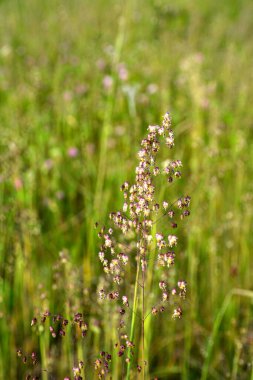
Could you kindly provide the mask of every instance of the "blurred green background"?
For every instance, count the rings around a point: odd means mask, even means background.
[[[70,371],[79,352],[87,362],[89,356],[100,351],[107,339],[101,321],[110,318],[96,303],[96,289],[102,271],[97,258],[98,240],[92,224],[97,220],[107,223],[107,214],[121,206],[123,197],[118,188],[126,180],[133,180],[138,148],[149,124],[160,122],[163,114],[168,110],[172,113],[176,144],[173,154],[184,162],[183,177],[178,186],[171,191],[171,200],[185,193],[192,196],[191,216],[181,230],[181,243],[175,271],[190,284],[182,321],[174,322],[167,316],[149,326],[150,345],[149,350],[150,378],[169,379],[253,379],[252,269],[253,151],[253,43],[253,2],[249,0],[200,1],[126,0],[74,0],[70,1],[2,0],[0,4],[0,194],[1,198],[0,215],[1,226],[0,245],[0,379],[24,379],[27,369],[16,356],[16,349],[20,347],[26,352],[38,349],[43,368],[48,368],[53,377],[43,374],[43,378],[63,379]],[[30,327],[32,316],[46,309],[68,315],[74,310],[85,310],[90,332],[84,345],[81,341],[75,345],[67,337],[64,343],[52,342],[46,332]],[[88,370],[87,380],[94,376]]]

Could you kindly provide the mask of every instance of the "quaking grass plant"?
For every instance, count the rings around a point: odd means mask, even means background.
[[[174,232],[178,226],[178,222],[189,215],[190,196],[181,197],[171,202],[160,197],[159,192],[165,180],[169,185],[182,176],[180,170],[182,164],[180,160],[168,160],[159,163],[159,152],[163,146],[171,150],[174,146],[174,136],[171,126],[171,116],[167,112],[163,118],[162,125],[152,125],[148,127],[148,134],[142,141],[138,156],[139,162],[136,168],[135,182],[131,185],[126,181],[121,187],[124,198],[122,210],[110,213],[109,217],[113,226],[108,229],[95,225],[99,230],[98,235],[101,240],[99,255],[105,274],[98,284],[99,303],[104,303],[104,322],[105,349],[101,351],[98,358],[93,358],[96,379],[126,379],[147,378],[150,369],[148,348],[149,344],[146,332],[150,322],[150,318],[169,313],[174,320],[182,317],[182,300],[186,295],[186,281],[175,278],[175,273],[171,272],[176,256],[175,250],[178,239]],[[47,338],[47,351],[50,349],[49,335],[56,341],[68,336],[66,344],[71,340],[75,342],[89,334],[88,322],[84,318],[83,313],[69,310],[69,315],[51,314],[47,309],[32,319],[31,325],[37,327],[38,335],[42,330]],[[32,368],[26,377],[27,380],[54,378],[46,366],[46,356],[50,356],[43,347],[39,355],[34,351],[29,354],[18,348],[17,354],[25,364],[29,362]],[[72,347],[76,352],[72,370],[74,380],[87,379],[86,374],[90,360],[74,347],[77,343]],[[64,263],[68,260],[65,253],[61,252],[60,256]],[[113,333],[112,328],[115,323],[117,327]],[[70,376],[63,379],[70,380]]]
[[[114,358],[117,363],[113,363],[115,376],[129,380],[136,377],[139,372],[140,378],[145,379],[149,372],[148,354],[146,346],[146,327],[148,319],[161,313],[169,312],[174,319],[182,318],[182,308],[181,304],[186,295],[186,281],[174,278],[170,273],[170,269],[174,264],[176,256],[175,249],[178,239],[174,232],[177,227],[178,221],[190,215],[188,208],[190,204],[190,196],[181,197],[171,203],[167,200],[158,198],[159,176],[170,184],[176,179],[181,177],[180,169],[182,165],[180,160],[168,160],[159,164],[158,155],[163,142],[168,149],[174,148],[174,136],[171,126],[171,119],[170,114],[166,113],[163,118],[162,125],[152,125],[148,127],[148,133],[141,143],[141,148],[138,153],[139,162],[136,168],[135,182],[131,185],[126,181],[121,187],[124,198],[122,210],[110,213],[109,217],[113,226],[108,229],[96,225],[99,230],[98,235],[102,242],[99,253],[99,257],[106,275],[103,283],[98,290],[100,301],[111,302],[110,309],[111,313],[118,312],[117,331],[117,341],[114,345],[117,353]],[[95,364],[99,379],[106,378],[107,370],[102,364],[102,360],[98,359]],[[156,297],[155,287],[160,289],[160,296]],[[123,359],[123,363],[119,363],[119,358]],[[121,367],[119,372],[115,367]]]

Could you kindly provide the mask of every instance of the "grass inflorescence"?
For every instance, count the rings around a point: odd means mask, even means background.
[[[181,197],[173,201],[164,199],[158,203],[159,190],[156,189],[156,177],[162,176],[169,187],[175,179],[181,178],[180,169],[183,163],[179,160],[166,160],[159,163],[158,156],[162,141],[168,149],[174,148],[174,134],[171,128],[171,119],[170,114],[166,112],[161,125],[149,125],[147,137],[141,141],[141,148],[138,153],[139,163],[135,170],[135,182],[131,185],[125,181],[121,187],[125,199],[121,211],[111,212],[109,216],[113,224],[113,228],[100,228],[98,235],[102,242],[99,253],[99,257],[106,275],[105,286],[99,290],[100,300],[115,301],[119,304],[119,338],[116,344],[117,353],[119,357],[123,357],[127,364],[126,379],[130,379],[130,370],[134,361],[138,372],[142,372],[144,378],[147,371],[149,347],[146,347],[145,330],[145,325],[147,318],[169,311],[173,318],[181,318],[182,312],[179,300],[186,296],[186,281],[179,280],[173,285],[173,278],[169,273],[170,268],[174,266],[175,256],[174,249],[177,245],[178,237],[174,234],[178,221],[190,215],[188,208],[190,204],[190,196]],[[159,285],[161,292],[157,298],[151,295],[156,293],[152,288]],[[140,348],[134,341],[141,342]],[[138,337],[137,330],[141,331]],[[116,234],[119,229],[120,233]]]

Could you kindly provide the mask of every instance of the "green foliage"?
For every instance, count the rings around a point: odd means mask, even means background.
[[[175,271],[187,280],[190,292],[182,321],[172,321],[170,317],[150,319],[147,335],[150,378],[169,379],[249,379],[252,374],[252,306],[250,297],[229,297],[237,289],[252,290],[252,207],[253,118],[252,57],[253,5],[250,0],[214,2],[210,0],[202,1],[129,0],[123,1],[86,0],[58,1],[9,0],[0,2],[0,160],[1,164],[0,183],[0,378],[19,379],[27,370],[15,353],[19,347],[28,352],[38,350],[43,369],[47,369],[57,379],[69,375],[75,362],[82,359],[90,368],[100,350],[110,350],[114,343],[113,320],[96,302],[96,291],[102,271],[97,258],[98,243],[93,224],[98,219],[105,223],[108,212],[118,209],[123,200],[119,188],[124,181],[133,179],[138,146],[149,124],[156,123],[168,109],[172,114],[176,141],[175,156],[184,163],[182,180],[166,194],[172,202],[181,192],[192,196],[191,217],[180,232],[180,252]],[[90,331],[85,340],[66,337],[62,344],[49,336],[48,331],[30,326],[31,319],[45,309],[68,316],[77,311],[85,312]],[[59,251],[69,251],[67,263],[59,259]],[[87,367],[88,379],[92,379],[92,373]],[[116,367],[113,379],[118,378]]]

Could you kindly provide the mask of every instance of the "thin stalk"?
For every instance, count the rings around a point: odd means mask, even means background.
[[[131,322],[130,337],[130,341],[133,341],[134,334],[135,328],[136,316],[138,305],[138,284],[139,280],[140,264],[140,258],[139,256],[137,266],[135,283],[134,294],[133,305]],[[127,368],[126,380],[130,380],[131,361],[131,359],[128,363]],[[128,349],[128,358],[130,355],[130,349]]]
[[[237,379],[238,369],[239,361],[241,353],[241,347],[240,342],[236,342],[236,349],[233,362],[232,374],[231,375],[231,380],[235,380]]]
[[[252,367],[250,380],[253,380],[253,360],[252,363]]]
[[[149,251],[147,263],[145,285],[145,290],[148,295],[151,291],[153,282],[155,265],[156,261],[156,254],[157,248],[153,246],[152,250],[150,247]],[[146,326],[145,339],[145,350],[146,364],[145,369],[148,374],[149,372],[149,350],[150,344],[152,337],[153,325],[152,327],[153,322],[152,318],[147,318],[148,316],[151,312],[147,314],[144,316]],[[145,309],[147,310],[151,310],[151,298],[147,298],[146,300]],[[153,238],[155,238],[156,230],[157,225],[154,222],[152,229],[152,234]]]
[[[231,302],[233,296],[239,296],[251,298],[253,299],[253,291],[248,290],[244,289],[232,289],[227,295],[225,298],[223,303],[218,313],[214,322],[213,329],[208,341],[206,352],[206,358],[202,368],[201,380],[207,380],[209,371],[209,368],[213,351],[214,346],[216,342],[216,338],[222,321],[227,309]]]
[[[108,93],[104,115],[104,119],[101,130],[101,134],[98,164],[97,177],[97,181],[95,190],[94,203],[95,215],[98,215],[101,207],[101,193],[103,188],[106,175],[107,159],[107,153],[108,147],[107,145],[108,139],[111,133],[112,127],[113,113],[115,101],[115,97],[117,88],[117,66],[120,61],[121,54],[124,42],[125,37],[125,33],[126,21],[125,11],[123,9],[123,13],[119,20],[119,28],[118,33],[116,37],[114,48],[114,52],[115,52],[112,64],[112,74],[113,82],[111,90]]]
[[[116,316],[115,316],[111,318],[111,327],[110,342],[110,346],[108,347],[113,347],[114,344],[112,344],[118,340],[119,342],[120,340],[120,331],[113,328],[116,322]],[[113,351],[112,370],[112,378],[115,379],[119,379],[119,358],[116,351],[114,349]]]
[[[113,84],[111,89],[108,93],[105,107],[103,125],[102,123],[98,161],[97,178],[95,189],[93,211],[95,220],[96,220],[100,212],[102,204],[101,202],[102,198],[101,195],[106,176],[107,161],[108,139],[110,136],[112,129],[113,114],[117,87],[116,83],[117,71],[117,66],[120,60],[125,37],[126,19],[125,10],[119,20],[119,29],[116,38],[114,48],[115,53],[112,65],[112,72]],[[90,283],[93,271],[91,258],[84,258],[83,267],[84,268],[85,282]],[[94,245],[93,239],[94,235],[93,228],[90,228],[88,238],[88,252],[92,252],[92,248]],[[105,207],[104,201],[102,206]]]
[[[48,352],[48,348],[47,339],[45,335],[44,333],[44,335],[40,335],[39,341],[40,347],[41,360],[41,364],[43,369],[42,374],[42,380],[46,380],[48,379],[48,375],[46,371],[47,369],[47,357],[46,353]],[[47,332],[46,333],[47,335]]]
[[[142,360],[143,366],[142,371],[143,377],[142,375],[143,380],[145,380],[145,262],[144,262],[142,270]]]

